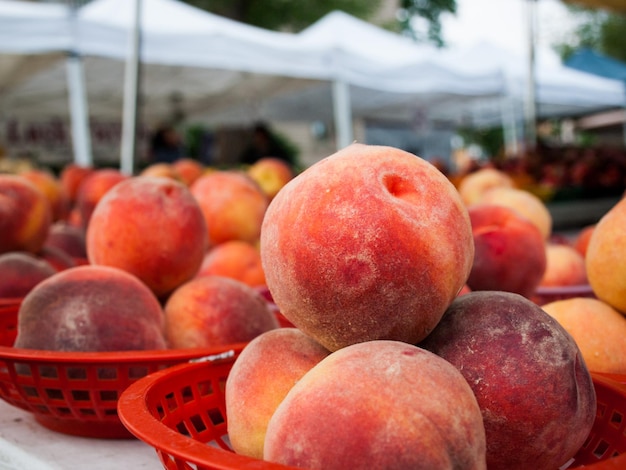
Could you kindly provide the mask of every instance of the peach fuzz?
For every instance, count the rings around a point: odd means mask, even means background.
[[[485,469],[485,429],[478,404],[467,382],[455,367],[441,358],[423,349],[398,341],[376,340],[351,345],[330,354],[311,369],[295,384],[278,407],[268,423],[264,448],[264,460],[300,468],[332,470],[337,469],[364,469],[383,468],[436,470],[441,469]]]
[[[504,187],[511,188],[515,187],[513,180],[508,174],[500,170],[493,168],[482,168],[464,176],[459,182],[457,187],[462,200],[468,206],[478,202],[488,190],[498,187]]]
[[[118,170],[110,168],[104,168],[95,170],[85,177],[78,190],[76,204],[80,215],[80,219],[83,229],[87,229],[92,214],[96,206],[102,197],[113,187],[118,183],[127,179],[129,177]]]
[[[184,184],[169,178],[136,176],[119,183],[104,196],[94,211],[86,235],[86,245],[89,263],[120,268],[138,277],[161,299],[188,280],[195,276],[201,264],[207,248],[207,231],[205,221],[197,202]]]
[[[23,300],[18,313],[18,334],[14,346],[20,348],[61,351],[89,351],[93,352],[164,349],[163,325],[164,315],[160,304],[152,292],[137,278],[119,269],[101,266],[80,266],[57,273],[35,286]]]
[[[546,246],[546,269],[539,286],[546,287],[568,286],[583,285],[587,284],[587,277],[584,257],[572,246],[562,244],[548,243]]]
[[[529,298],[533,295],[543,276],[546,268],[546,251],[543,236],[535,225],[516,211],[506,206],[482,204],[471,205],[468,210],[471,222],[475,249],[474,261],[467,283],[472,291],[481,291],[498,290],[517,293]]]
[[[621,198],[598,222],[589,240],[585,258],[588,281],[597,297],[610,305],[622,313],[626,313],[626,265],[624,261],[626,257],[626,198]]]
[[[281,159],[270,157],[264,157],[255,162],[247,169],[247,173],[261,188],[270,200],[277,194],[279,190],[295,176],[292,168],[287,162]]]
[[[250,341],[262,333],[279,327],[278,320],[267,302],[258,291],[237,280],[220,276],[205,276],[193,279],[176,289],[167,300],[164,307],[166,322],[165,330],[168,343],[171,348],[210,347]]]
[[[204,172],[205,166],[198,161],[191,158],[182,158],[173,162],[172,166],[178,175],[182,182],[189,186],[191,186]]]
[[[477,203],[503,205],[514,209],[537,226],[544,238],[544,240],[548,240],[552,233],[552,216],[544,202],[537,196],[526,190],[507,187],[497,187],[487,191],[478,199]]]
[[[247,242],[239,240],[231,240],[219,244],[211,248],[205,255],[201,266],[196,276],[217,275],[232,278],[240,281],[252,287],[261,286],[266,284],[265,276],[262,265],[260,253],[258,248]]]
[[[542,306],[543,310],[559,322],[564,329],[571,335],[576,342],[590,371],[615,374],[626,374],[626,317],[604,302],[596,299],[579,297],[551,302]]]
[[[487,465],[488,469],[527,470],[531,461],[532,468],[559,469],[576,454],[585,441],[593,425],[596,412],[596,396],[591,376],[583,357],[574,340],[560,324],[528,299],[517,294],[499,291],[471,292],[455,299],[433,332],[418,345],[436,354],[456,367],[465,378],[473,391],[482,412],[486,434],[487,452]]]
[[[377,339],[388,339],[415,342],[426,336],[434,327],[449,304],[464,285],[471,268],[474,250],[470,223],[466,209],[450,181],[431,164],[414,155],[392,147],[353,144],[308,168],[283,187],[270,204],[262,226],[260,250],[268,287],[281,312],[296,326],[332,351],[353,343]]]
[[[52,211],[49,202],[42,192],[33,184],[24,178],[16,175],[2,174],[0,178],[0,253],[15,251],[26,251],[34,253],[40,250],[44,243],[52,222]]]
[[[15,298],[24,297],[33,287],[57,272],[51,264],[47,261],[39,258],[31,253],[15,251],[0,254],[0,298]]]
[[[49,201],[52,212],[52,222],[65,219],[69,213],[70,205],[70,201],[65,189],[59,180],[49,170],[35,169],[31,169],[22,172],[18,175],[25,178],[36,186],[44,195]]]
[[[241,172],[224,170],[216,170],[204,174],[193,183],[190,189],[202,209],[208,228],[208,237],[209,245],[213,246],[231,240],[240,240],[255,244],[260,237],[261,225],[269,202],[267,197],[256,183],[248,176]]]
[[[228,376],[225,389],[225,403],[228,419],[228,433],[231,444],[237,453],[259,459],[263,459],[263,449],[267,425],[272,415],[289,391],[302,376],[329,354],[327,350],[296,328],[280,328],[263,333],[247,344],[236,360]]]

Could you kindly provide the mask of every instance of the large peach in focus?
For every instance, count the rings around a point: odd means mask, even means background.
[[[112,266],[131,273],[143,281],[161,300],[197,273],[207,248],[207,231],[205,221],[197,202],[185,185],[170,178],[136,176],[119,183],[108,192],[98,204],[92,215],[86,235],[86,245],[89,262],[96,265]]]
[[[452,183],[430,163],[414,155],[392,147],[353,144],[308,168],[283,187],[270,204],[263,223],[260,249],[268,287],[281,312],[296,326],[332,351],[362,341],[385,339],[415,342],[427,335],[434,327],[447,307],[464,285],[471,268],[474,251],[471,227],[466,208]]]
[[[235,279],[253,287],[260,286],[264,286],[266,283],[264,271],[262,265],[260,253],[258,248],[247,242],[239,240],[231,240],[219,244],[211,248],[205,255],[201,266],[196,276],[217,275]]]
[[[279,190],[295,176],[292,167],[284,160],[272,157],[264,157],[255,162],[247,169],[247,173],[252,179],[258,183],[270,200],[277,194]]]
[[[76,206],[80,215],[80,219],[83,229],[87,229],[93,212],[100,199],[112,188],[118,183],[127,179],[129,177],[117,169],[109,168],[93,170],[90,174],[85,177],[78,190],[76,197]]]
[[[626,313],[626,253],[626,198],[622,198],[619,202],[610,209],[598,222],[590,237],[585,257],[588,280],[596,296],[622,313]]]
[[[0,254],[12,251],[27,251],[33,253],[39,252],[44,243],[52,222],[52,211],[48,200],[42,192],[33,184],[24,178],[16,175],[2,174],[0,178]]]
[[[259,459],[263,459],[263,449],[267,425],[275,410],[298,380],[315,365],[328,355],[330,352],[296,328],[279,328],[262,333],[247,344],[235,361],[227,379],[225,391],[225,402],[228,419],[228,433],[231,445],[237,453]]]
[[[116,268],[100,266],[79,266],[58,273],[37,284],[23,300],[18,313],[18,334],[14,346],[20,348],[61,351],[115,351],[165,349],[163,333],[163,310],[153,293],[140,281],[130,274]]]
[[[561,468],[574,456],[585,441],[593,425],[596,413],[596,396],[591,376],[580,350],[574,340],[560,324],[527,298],[509,292],[485,291],[466,294],[455,299],[433,332],[418,345],[436,354],[456,367],[465,378],[473,391],[482,412],[487,442],[487,467],[491,470],[527,470],[532,461],[532,468],[551,469]]]
[[[543,310],[558,321],[561,326],[573,337],[581,352],[590,371],[617,374],[626,374],[626,317],[604,302],[593,298],[574,297],[574,298],[554,301],[542,306]]]
[[[472,173],[465,175],[458,184],[458,191],[464,203],[469,206],[479,202],[486,192],[494,188],[503,187],[511,188],[515,187],[513,179],[506,173],[500,170],[493,168],[482,168]]]
[[[237,280],[220,276],[205,276],[193,279],[176,289],[167,300],[165,304],[166,328],[166,338],[171,348],[209,347],[248,342],[265,332],[279,327],[278,320],[267,302],[257,290]]]
[[[208,241],[211,246],[231,240],[241,240],[251,243],[256,243],[260,236],[261,226],[268,204],[268,199],[259,186],[249,177],[243,173],[234,171],[216,170],[204,174],[192,184],[191,191],[202,209],[208,228]]]
[[[467,283],[472,291],[482,291],[497,290],[516,293],[530,298],[540,283],[545,271],[547,262],[545,244],[543,236],[535,225],[512,208],[500,205],[478,204],[469,207],[475,250],[473,263]]]
[[[268,423],[264,448],[264,460],[300,468],[328,470],[338,469],[406,469],[429,470],[459,469],[474,470],[485,469],[485,429],[477,401],[467,382],[452,364],[426,350],[398,341],[376,340],[351,345],[330,354],[313,367],[297,382],[278,406]]]

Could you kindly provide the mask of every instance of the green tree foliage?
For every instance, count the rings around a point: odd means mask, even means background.
[[[559,43],[555,46],[562,58],[566,59],[578,49],[584,47],[591,48],[610,57],[622,61],[626,61],[626,41],[623,36],[626,29],[626,15],[613,13],[602,10],[570,6],[569,8],[578,19],[578,25]]]
[[[401,12],[399,20],[403,32],[411,36],[417,41],[433,43],[439,47],[445,46],[441,33],[442,29],[440,17],[444,13],[456,14],[456,0],[401,0]]]

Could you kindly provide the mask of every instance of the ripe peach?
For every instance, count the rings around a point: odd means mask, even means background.
[[[197,200],[203,212],[208,228],[208,241],[211,246],[231,240],[241,240],[256,244],[260,236],[261,226],[268,204],[268,199],[256,183],[244,174],[236,171],[217,170],[206,173],[195,181],[191,187],[192,193]]]
[[[52,213],[52,222],[65,219],[69,213],[70,205],[69,197],[61,183],[50,171],[39,169],[29,169],[19,174],[35,185],[44,195],[49,201]]]
[[[247,344],[236,360],[228,376],[225,391],[225,402],[228,419],[228,433],[231,444],[237,453],[255,458],[262,459],[266,428],[270,418],[287,393],[302,376],[329,354],[327,350],[296,328],[279,328],[262,333]]]
[[[375,340],[346,346],[323,359],[303,376],[287,394],[270,419],[267,428],[264,449],[264,460],[296,467],[314,469],[363,469],[382,468],[434,470],[455,468],[472,469],[485,469],[485,430],[477,401],[464,378],[450,363],[423,349],[399,341]]]
[[[119,182],[126,180],[129,177],[117,169],[107,168],[95,170],[85,177],[78,190],[76,204],[80,214],[80,219],[84,229],[86,230],[89,224],[91,216],[97,204],[106,193]]]
[[[92,215],[86,235],[86,244],[89,263],[117,267],[137,276],[161,299],[195,275],[201,264],[207,248],[207,229],[200,207],[185,185],[170,178],[136,176],[121,182],[111,189],[98,204]]]
[[[516,211],[506,206],[482,204],[471,205],[468,210],[472,226],[475,249],[473,265],[467,283],[472,291],[497,290],[517,293],[529,298],[534,292],[542,278],[546,268],[546,251],[543,236],[535,225]]]
[[[579,297],[555,301],[542,306],[543,310],[558,321],[561,325],[573,338],[576,342],[590,371],[619,374],[626,374],[626,317],[604,302],[596,299]]]
[[[358,342],[377,339],[390,339],[411,342],[419,341],[432,330],[449,304],[464,285],[471,268],[474,250],[470,223],[466,209],[451,182],[432,165],[410,153],[391,147],[353,144],[308,168],[283,187],[270,204],[262,226],[260,250],[268,287],[281,312],[295,325],[331,351]]]
[[[181,158],[172,163],[173,168],[179,176],[180,180],[188,186],[190,186],[204,173],[204,165],[198,161],[191,158]]]
[[[86,248],[85,233],[83,229],[65,222],[55,222],[50,228],[44,246],[51,246],[62,250],[73,258],[82,260],[87,258]]]
[[[245,241],[237,240],[231,240],[219,244],[211,248],[205,255],[201,266],[196,276],[217,275],[236,279],[252,287],[266,285],[265,277],[258,248]]]
[[[18,333],[15,343],[16,348],[64,351],[111,351],[164,349],[163,326],[163,310],[153,293],[140,281],[130,274],[116,268],[101,266],[80,266],[57,273],[35,286],[24,299],[18,313]]]
[[[622,313],[626,313],[626,266],[623,262],[626,258],[626,198],[622,198],[619,202],[608,211],[598,222],[589,240],[585,259],[588,279],[590,285],[598,298],[604,301]]]
[[[48,262],[57,272],[77,266],[77,262],[70,256],[61,249],[51,246],[44,245],[37,253],[37,257]]]
[[[247,173],[261,188],[271,201],[278,191],[295,176],[292,168],[287,162],[281,159],[272,157],[265,157],[258,160],[247,169]]]
[[[64,188],[64,191],[68,197],[70,206],[74,205],[77,199],[79,188],[85,178],[95,170],[94,168],[82,166],[74,163],[70,163],[63,167],[59,176],[60,185]]]
[[[573,245],[576,250],[585,258],[590,238],[595,228],[595,224],[587,226],[583,227],[579,233],[575,237],[573,241]]]
[[[52,220],[52,214],[49,202],[41,191],[33,184],[21,176],[5,174],[0,174],[0,253],[15,251],[26,251],[35,253],[41,249],[47,236]]]
[[[529,191],[521,189],[508,187],[497,187],[488,190],[478,199],[477,203],[486,204],[495,204],[507,206],[517,211],[537,226],[546,241],[552,233],[552,216],[544,202],[538,197]]]
[[[575,342],[562,326],[539,307],[524,297],[508,292],[484,291],[470,293],[455,299],[435,329],[419,346],[431,351],[457,367],[472,389],[481,408],[486,432],[487,452],[487,468],[492,469],[528,469],[530,463],[535,468],[559,468],[575,455],[586,439],[594,422],[596,407],[595,389],[583,357]]]
[[[500,170],[493,168],[482,168],[474,172],[465,175],[458,184],[458,191],[464,203],[469,206],[478,202],[488,190],[498,187],[504,187],[513,188],[514,184],[513,179],[506,173]]]
[[[138,176],[165,177],[170,178],[180,182],[183,182],[180,176],[171,163],[161,162],[149,165],[140,172]]]
[[[57,272],[50,263],[28,252],[22,252],[14,251],[0,254],[0,298],[14,298],[23,297],[36,285]]]
[[[267,302],[257,290],[237,280],[220,276],[203,276],[191,280],[176,289],[167,300],[164,307],[166,322],[165,330],[168,343],[171,348],[210,347],[250,341],[262,333],[279,327],[278,321]]]
[[[581,285],[587,284],[587,277],[584,257],[572,246],[562,244],[548,243],[546,246],[546,269],[539,285],[546,287],[562,286]]]

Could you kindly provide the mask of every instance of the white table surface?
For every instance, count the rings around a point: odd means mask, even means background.
[[[38,423],[31,414],[0,400],[0,470],[70,470],[74,469],[107,470],[145,469],[150,470],[163,470],[162,466],[153,447],[137,439],[97,439],[71,436],[49,430]]]

